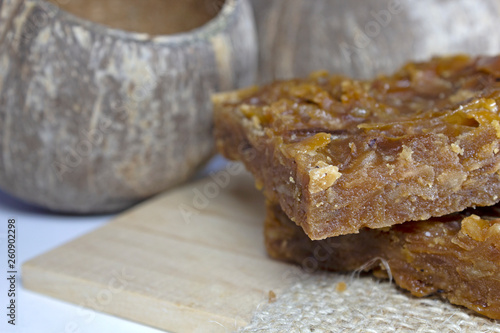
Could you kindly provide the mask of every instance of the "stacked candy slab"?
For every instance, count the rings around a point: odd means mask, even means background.
[[[410,222],[384,229],[362,229],[360,233],[329,238],[319,241],[311,241],[284,213],[278,205],[268,203],[265,227],[266,248],[271,257],[296,263],[305,267],[311,266],[334,271],[351,271],[359,269],[373,272],[375,276],[386,277],[390,274],[396,284],[418,297],[437,294],[455,304],[462,305],[491,318],[500,319],[500,218],[500,207],[484,207],[430,219],[426,221]]]
[[[376,257],[381,257],[398,284],[418,296],[439,293],[454,303],[463,305],[493,318],[500,318],[499,302],[500,282],[500,224],[496,222],[497,210],[489,215],[480,210],[477,215],[456,214],[470,207],[495,205],[500,199],[500,120],[498,105],[500,101],[500,57],[471,57],[459,56],[435,58],[423,63],[409,63],[391,76],[382,76],[370,81],[361,81],[325,73],[314,73],[309,78],[275,82],[265,86],[216,95],[214,99],[216,144],[220,152],[228,158],[242,161],[255,176],[257,186],[263,190],[269,204],[266,233],[268,250],[273,257],[299,262],[314,255],[315,240],[333,241],[336,250],[321,267],[332,270],[355,270]],[[303,231],[292,225],[290,221],[301,227]]]
[[[379,228],[414,220],[422,220],[463,210],[468,207],[492,205],[500,200],[500,118],[497,104],[500,99],[500,57],[471,59],[463,56],[448,58],[436,58],[426,63],[410,63],[392,76],[380,77],[372,81],[358,81],[339,76],[315,75],[307,79],[276,82],[260,89],[251,89],[215,97],[216,142],[219,149],[228,158],[243,161],[271,201],[279,203],[286,214],[306,232],[312,240],[359,232],[362,227]]]

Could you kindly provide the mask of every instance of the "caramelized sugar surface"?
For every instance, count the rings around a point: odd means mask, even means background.
[[[422,220],[462,210],[469,206],[494,204],[500,200],[500,57],[471,58],[460,56],[436,58],[424,63],[409,63],[392,76],[382,76],[370,81],[361,81],[339,76],[317,73],[308,78],[276,82],[261,88],[230,95],[215,101],[216,137],[219,150],[229,158],[242,160],[254,174],[269,199],[280,203],[285,211],[313,240],[356,232],[364,227],[378,228],[413,220]],[[253,151],[253,159],[247,158],[248,151]]]
[[[359,81],[340,76],[331,76],[323,72],[314,73],[307,79],[276,82],[265,87],[241,102],[243,114],[263,128],[272,130],[273,134],[281,136],[284,144],[289,144],[289,151],[297,150],[314,149],[323,148],[329,156],[335,155],[337,147],[345,145],[347,135],[377,136],[377,141],[370,145],[390,144],[390,139],[419,134],[434,132],[455,136],[467,131],[469,127],[477,127],[480,123],[498,120],[497,114],[498,110],[497,101],[500,97],[500,57],[491,58],[487,57],[473,60],[466,56],[457,56],[448,58],[435,58],[426,63],[409,63],[392,76],[382,76],[372,81]],[[339,162],[346,160],[343,155],[338,158]],[[316,139],[309,139],[317,134],[321,135]]]

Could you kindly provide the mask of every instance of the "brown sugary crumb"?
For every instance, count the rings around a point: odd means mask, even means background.
[[[274,303],[276,300],[276,295],[271,289],[268,294],[268,302],[270,303]]]
[[[345,291],[347,288],[347,286],[345,282],[342,281],[338,283],[336,287],[336,291],[340,293]]]

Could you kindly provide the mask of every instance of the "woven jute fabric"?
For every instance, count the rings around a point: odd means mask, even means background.
[[[299,333],[348,332],[424,332],[435,333],[491,332],[500,333],[500,321],[490,320],[461,307],[452,305],[440,298],[418,298],[399,288],[388,280],[380,280],[367,276],[346,275],[333,273],[317,273],[313,274],[305,274],[290,288],[276,295],[276,301],[261,306],[256,312],[250,324],[239,332],[295,332]],[[343,282],[347,288],[342,291]]]

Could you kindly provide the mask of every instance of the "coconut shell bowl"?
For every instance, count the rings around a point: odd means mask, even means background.
[[[253,84],[257,68],[257,44],[251,8],[246,0],[52,0],[3,0],[0,6],[0,189],[27,202],[55,211],[71,213],[100,213],[120,210],[188,179],[213,154],[211,94],[218,91],[235,89]]]

